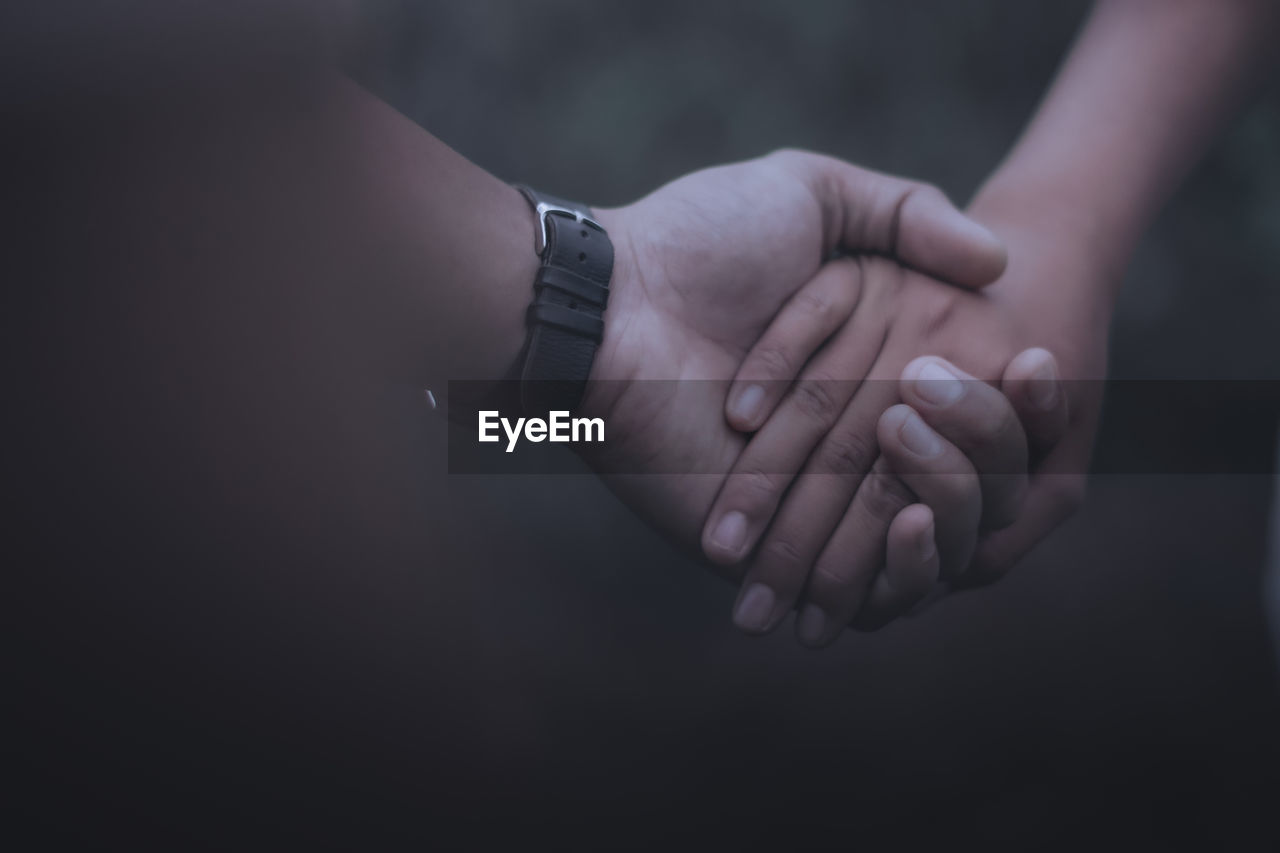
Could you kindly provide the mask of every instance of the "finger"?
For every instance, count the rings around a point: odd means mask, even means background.
[[[856,481],[846,477],[802,476],[795,484],[747,569],[733,613],[734,624],[741,630],[755,634],[772,631],[793,607],[803,591],[811,566],[838,523],[856,489]]]
[[[1053,449],[1066,433],[1069,421],[1068,397],[1062,385],[1054,356],[1045,349],[1033,348],[1024,351],[1015,357],[1006,368],[1001,383],[1001,389],[1017,414],[1026,434],[1033,456],[1043,456]]]
[[[1015,524],[1003,530],[991,533],[980,542],[969,570],[963,578],[963,585],[970,586],[986,585],[1002,577],[1038,543],[1078,510],[1083,500],[1085,481],[1084,475],[1076,473],[1041,473],[1034,478],[1028,491],[1023,513]]]
[[[850,251],[885,253],[920,271],[950,283],[977,289],[998,279],[1007,266],[1007,252],[1003,243],[990,231],[958,210],[939,189],[929,185],[867,170],[834,158],[799,151],[782,151],[777,155],[804,177],[824,208],[828,248],[842,246]]]
[[[901,397],[937,432],[960,449],[979,474],[982,493],[982,523],[985,528],[998,529],[1009,525],[1018,517],[1027,487],[1027,448],[1025,435],[1011,404],[1000,391],[973,377],[941,358],[926,356],[912,361],[902,370]]]
[[[818,349],[844,324],[857,306],[861,285],[860,266],[851,259],[840,259],[825,264],[813,278],[796,292],[779,311],[768,328],[743,361],[730,388],[726,402],[726,417],[733,428],[747,433],[759,429],[804,366]]]
[[[936,526],[936,541],[940,551],[940,572],[945,579],[958,576],[967,568],[976,547],[983,508],[983,498],[979,478],[972,464],[959,449],[929,427],[910,406],[899,404],[888,409],[880,418],[877,429],[879,445],[891,471],[902,479],[919,501],[930,509]]]
[[[860,630],[876,630],[909,611],[929,594],[935,585],[939,574],[939,552],[935,542],[934,514],[925,504],[913,504],[900,512],[890,526],[886,540],[886,565],[873,582],[867,600],[854,619],[854,626]]]
[[[862,606],[878,573],[886,561],[886,536],[891,523],[902,510],[917,500],[901,479],[891,472],[884,457],[880,457],[868,475],[863,478],[846,512],[815,562],[804,591],[804,603],[796,624],[797,639],[804,645],[815,648],[824,646],[836,639]]]
[[[789,485],[837,422],[875,360],[884,339],[884,318],[876,312],[856,313],[810,363],[735,462],[711,508],[703,534],[703,550],[709,560],[719,565],[732,565],[744,559],[762,535]],[[866,436],[874,429],[874,418],[863,418]],[[875,456],[867,452],[861,463],[868,469]]]
[[[799,599],[813,566],[878,454],[874,433],[879,413],[892,403],[896,390],[894,382],[874,381],[861,386],[852,405],[848,406],[806,460],[801,460],[803,471],[786,494],[786,499],[764,535],[743,578],[742,591],[734,613],[735,624],[747,632],[757,633],[772,630]],[[752,590],[759,585],[773,595],[773,604],[762,622],[764,592]],[[875,533],[882,543],[890,521],[891,515]],[[771,431],[777,415],[764,428]],[[753,446],[764,434],[764,430],[752,442]]]
[[[1006,529],[988,534],[980,542],[969,571],[963,580],[965,586],[979,586],[993,582],[1003,576],[1041,541],[1079,509],[1084,500],[1086,476],[1101,400],[1098,393],[1088,390],[1073,401],[1071,416],[1075,422],[1069,425],[1067,433],[1040,463],[1031,480],[1023,512],[1017,522]]]

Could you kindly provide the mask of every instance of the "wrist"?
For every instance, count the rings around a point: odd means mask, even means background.
[[[1080,185],[1068,170],[1048,173],[1022,165],[1016,160],[998,171],[983,185],[966,211],[987,226],[1010,233],[1025,234],[1053,242],[1063,252],[1086,261],[1100,273],[1094,282],[1118,283],[1131,257],[1141,226],[1134,218],[1101,204],[1098,191]],[[1114,296],[1113,291],[1099,295]]]
[[[1022,274],[1004,277],[1021,288],[1033,291],[1054,289],[1053,297],[1102,310],[1108,316],[1116,298],[1132,249],[1123,229],[1107,227],[1105,219],[1087,205],[1046,182],[1017,180],[998,174],[981,189],[966,212],[1001,237],[1010,248],[1010,265],[1022,269]],[[1057,270],[1053,275],[1035,275],[1035,268]]]
[[[585,392],[579,408],[585,415],[605,418],[611,412],[622,389],[634,373],[634,366],[626,363],[623,341],[628,315],[638,290],[639,266],[636,259],[636,250],[627,225],[626,208],[597,208],[592,209],[596,219],[605,229],[614,247],[613,271],[609,285],[610,295],[608,307],[604,314],[604,333],[591,367]]]
[[[1009,303],[1026,324],[1034,343],[1057,354],[1069,379],[1101,377],[1105,368],[1105,343],[1126,261],[1122,252],[1094,233],[1081,208],[1043,200],[1047,194],[1021,187],[992,183],[978,195],[968,213],[995,233],[1009,246],[1009,267],[1004,277],[983,292]]]

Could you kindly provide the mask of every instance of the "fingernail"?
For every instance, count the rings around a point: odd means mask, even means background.
[[[806,645],[815,646],[821,644],[825,637],[827,622],[827,617],[824,611],[814,604],[806,604],[802,610],[797,622],[797,635],[800,641]]]
[[[917,543],[920,563],[925,563],[932,559],[937,552],[935,540],[935,526],[931,523],[919,536]]]
[[[923,365],[916,377],[914,384],[915,390],[922,398],[936,406],[947,406],[957,401],[965,393],[961,379],[937,361],[931,360]]]
[[[714,529],[711,538],[712,543],[724,551],[736,554],[741,550],[745,541],[747,529],[747,519],[743,513],[736,511],[731,511],[722,518]]]
[[[942,451],[942,444],[936,433],[925,424],[914,411],[908,413],[899,429],[899,435],[904,446],[915,455],[924,458],[931,458],[936,456]]]
[[[1058,396],[1058,389],[1057,376],[1053,360],[1046,356],[1032,374],[1028,390],[1028,396],[1031,403],[1041,410],[1051,410],[1057,402]]]
[[[764,390],[761,386],[752,384],[746,386],[740,390],[731,406],[732,415],[741,422],[753,423],[758,413],[764,398]]]
[[[776,602],[776,596],[771,588],[761,583],[752,583],[743,594],[736,607],[733,619],[736,626],[741,630],[754,633],[766,630],[769,626]]]

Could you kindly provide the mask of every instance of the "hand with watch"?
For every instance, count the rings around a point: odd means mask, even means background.
[[[522,189],[533,211],[539,266],[519,370],[526,404],[541,412],[552,407],[606,420],[607,444],[577,450],[630,507],[687,550],[702,552],[722,575],[737,581],[761,556],[753,547],[782,503],[782,488],[806,461],[814,438],[803,430],[790,437],[801,454],[774,470],[743,470],[740,464],[756,425],[726,416],[727,395],[748,354],[772,378],[788,385],[825,341],[853,339],[874,356],[886,343],[884,333],[901,303],[901,269],[882,255],[959,286],[977,288],[999,277],[1005,266],[1004,248],[992,234],[963,216],[935,189],[809,153],[785,150],[754,161],[697,171],[624,208],[596,210]],[[840,621],[800,619],[800,641],[817,647],[833,640],[845,622],[872,629],[907,611],[932,589],[941,569],[960,577],[981,526],[1008,523],[981,505],[985,484],[983,464],[1000,464],[1025,477],[1027,444],[1018,417],[1027,414],[990,386],[972,390],[955,408],[917,406],[926,432],[943,451],[924,459],[910,451],[902,430],[870,422],[861,436],[850,435],[812,455],[804,478],[842,481],[827,513],[866,515],[867,495],[879,514],[859,518],[858,539],[872,544],[841,592]],[[790,566],[788,594],[748,583],[735,605],[734,622],[751,634],[772,630],[803,597],[813,565]],[[718,531],[707,521],[729,487],[772,496],[745,525],[740,517]],[[787,398],[831,428],[844,405],[809,382],[790,388]],[[1048,354],[1007,352],[981,365],[1003,359],[1016,398]],[[895,374],[878,385],[891,391],[876,417],[901,418]],[[829,380],[855,384],[866,378],[851,365],[828,364]],[[794,558],[800,550],[783,539],[763,537],[764,549]],[[972,453],[988,438],[1001,452]],[[871,472],[877,446],[887,461]],[[736,535],[739,543],[727,550],[719,540]],[[901,396],[917,400],[908,381]],[[966,470],[956,478],[957,460],[965,460]],[[939,555],[934,529],[944,534]],[[930,488],[943,480],[960,487]],[[996,512],[1009,515],[1008,499]]]

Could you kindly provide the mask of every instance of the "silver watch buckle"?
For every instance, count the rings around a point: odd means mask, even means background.
[[[602,232],[606,231],[602,225],[579,210],[551,204],[544,202],[538,202],[535,207],[535,212],[538,222],[538,228],[535,232],[535,250],[538,256],[542,256],[546,249],[548,241],[547,226],[547,215],[557,215],[572,218],[576,223],[586,225]]]

